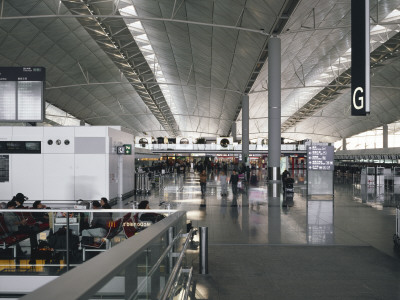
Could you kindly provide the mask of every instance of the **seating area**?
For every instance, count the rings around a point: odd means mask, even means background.
[[[27,233],[12,233],[8,230],[4,219],[4,215],[0,213],[0,249],[4,249],[11,248],[13,249],[13,258],[15,258],[17,254],[17,249],[16,245],[30,237]],[[20,220],[27,219],[27,225],[32,226],[37,226],[39,233],[49,229],[49,223],[45,223],[37,222],[30,212],[28,211],[26,212],[14,212]]]
[[[66,260],[67,246],[67,232],[66,227],[68,221],[69,231],[68,237],[69,258],[72,263],[78,263],[83,262],[94,256],[89,254],[107,251],[113,246],[133,236],[147,227],[154,223],[150,220],[140,221],[138,213],[125,213],[122,217],[121,215],[115,216],[112,212],[101,210],[95,213],[93,210],[89,211],[80,207],[75,209],[83,210],[80,212],[73,212],[65,213],[69,210],[65,206],[56,208],[56,211],[49,209],[43,212],[31,211],[30,207],[25,206],[22,211],[9,210],[0,212],[0,252],[2,258],[14,260],[25,260],[30,258],[29,264],[33,265],[39,261],[42,257],[46,257],[46,264]],[[16,217],[16,224],[21,224],[33,229],[34,238],[29,230],[25,233],[18,232],[12,233],[9,226],[6,213],[13,213]],[[102,213],[107,214],[106,231],[102,232],[101,228],[93,224],[94,216],[97,213],[97,220]],[[37,238],[39,246],[32,246],[32,239]],[[45,214],[47,222],[45,224],[41,218],[37,215]],[[146,213],[145,215],[150,216],[159,214]],[[101,232],[101,234],[97,234],[96,228]],[[89,235],[85,230],[91,231]],[[26,248],[30,246],[30,251]],[[12,249],[11,253],[8,249]]]

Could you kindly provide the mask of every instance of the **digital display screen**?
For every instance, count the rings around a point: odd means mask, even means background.
[[[40,151],[41,147],[41,146],[40,142],[25,142],[25,149],[28,151]]]
[[[9,154],[18,153],[41,153],[41,142],[39,141],[0,141],[0,153],[5,153]]]
[[[41,67],[0,67],[0,121],[5,122],[43,122],[44,118],[44,103],[43,94],[45,79],[45,68]]]

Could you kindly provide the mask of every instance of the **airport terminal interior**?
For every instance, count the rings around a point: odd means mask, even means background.
[[[194,299],[400,299],[400,51],[400,0],[0,0],[0,299]]]

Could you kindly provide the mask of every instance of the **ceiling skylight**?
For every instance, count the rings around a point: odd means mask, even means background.
[[[160,66],[157,59],[156,55],[151,45],[148,37],[141,22],[136,20],[130,20],[126,19],[125,22],[139,48],[143,54],[151,69],[155,77],[155,80],[159,83],[167,83]],[[172,102],[172,97],[168,85],[160,85],[164,98],[167,100],[171,110],[175,107]],[[119,10],[120,14],[123,16],[137,16],[137,13],[133,5],[130,5]]]

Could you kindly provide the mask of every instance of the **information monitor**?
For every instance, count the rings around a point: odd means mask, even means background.
[[[45,112],[44,99],[43,99],[45,79],[45,67],[0,67],[0,122],[43,122]]]

